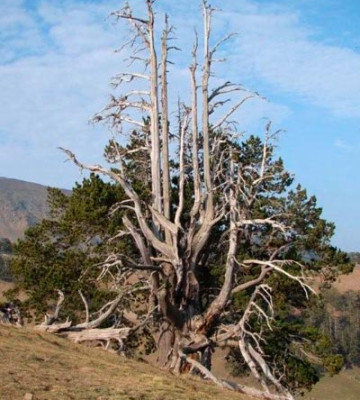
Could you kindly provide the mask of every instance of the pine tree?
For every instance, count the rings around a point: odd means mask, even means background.
[[[137,312],[135,326],[147,325],[158,346],[160,364],[179,374],[189,365],[223,388],[229,385],[213,376],[210,370],[212,350],[218,346],[235,346],[243,361],[262,386],[262,391],[242,386],[241,390],[253,395],[276,399],[292,399],[293,382],[297,380],[295,368],[289,373],[278,367],[277,360],[288,362],[287,369],[293,360],[275,354],[287,351],[292,328],[288,328],[281,345],[275,346],[271,338],[271,326],[285,327],[287,305],[303,306],[304,300],[313,290],[306,276],[313,266],[323,271],[323,257],[326,253],[329,259],[335,254],[328,243],[335,227],[323,219],[314,197],[308,198],[306,191],[300,187],[291,190],[292,177],[284,169],[282,160],[274,156],[274,134],[269,123],[266,127],[264,140],[254,137],[243,140],[231,118],[244,103],[258,95],[228,81],[212,85],[213,64],[220,45],[231,38],[231,34],[215,42],[211,37],[211,20],[215,9],[203,0],[204,33],[203,40],[204,55],[200,61],[196,34],[189,69],[191,104],[178,103],[177,123],[172,123],[168,96],[169,88],[168,66],[173,30],[166,17],[160,42],[154,10],[154,0],[144,0],[146,17],[135,15],[128,4],[112,15],[118,20],[129,22],[135,36],[127,43],[132,51],[133,71],[118,74],[113,80],[115,92],[107,106],[93,120],[107,123],[120,137],[111,141],[105,150],[105,156],[112,166],[84,165],[70,150],[63,150],[79,167],[111,178],[122,190],[123,196],[109,222],[97,227],[107,234],[112,232],[114,247],[101,264],[103,278],[113,277],[113,284],[119,292],[129,294],[128,301]],[[94,236],[81,233],[84,225],[92,233],[89,223],[95,218],[102,220],[102,211],[81,206],[67,219],[64,211],[65,228],[62,224],[54,236],[65,240],[66,253],[54,249],[49,237],[44,247],[28,236],[33,249],[40,254],[40,265],[51,257],[56,261],[47,267],[52,268],[51,277],[57,276],[55,266],[65,253],[76,259],[83,252],[77,238],[86,243],[86,259],[78,263],[80,270],[94,253]],[[221,116],[220,111],[236,94],[243,95]],[[121,243],[126,243],[125,238],[132,240],[130,255]],[[129,288],[129,277],[136,275],[135,288]],[[122,297],[118,295],[109,309],[114,310]],[[128,329],[128,339],[134,337],[137,329]],[[61,229],[68,229],[69,239],[61,235]],[[327,263],[326,268],[333,274],[335,269]],[[123,133],[131,142],[124,145]],[[94,200],[88,192],[91,208]],[[269,359],[265,351],[273,354]]]
[[[57,298],[57,291],[61,290],[67,298],[62,310],[65,315],[78,319],[78,312],[83,311],[84,306],[79,295],[79,291],[89,300],[90,312],[98,309],[111,295],[110,291],[102,290],[97,284],[96,280],[100,272],[96,265],[102,261],[112,248],[108,241],[121,226],[120,217],[115,214],[109,219],[109,212],[113,206],[124,199],[124,193],[118,186],[103,182],[98,176],[92,174],[89,178],[83,180],[82,184],[77,184],[69,196],[55,188],[48,188],[48,201],[50,208],[50,219],[45,219],[39,224],[28,229],[25,234],[25,238],[18,241],[14,248],[14,257],[11,268],[17,283],[17,290],[24,290],[28,298],[23,307],[36,310],[37,316],[42,316],[47,310],[50,302]],[[116,250],[126,252],[126,242]]]

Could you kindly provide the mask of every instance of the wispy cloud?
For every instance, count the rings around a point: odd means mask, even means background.
[[[0,4],[0,29],[2,36],[0,79],[2,90],[0,101],[1,118],[0,133],[2,137],[0,148],[1,154],[9,154],[11,148],[16,149],[14,163],[9,156],[0,156],[0,169],[14,175],[24,176],[24,166],[21,161],[32,166],[33,175],[39,173],[38,177],[30,177],[31,171],[27,171],[28,179],[51,182],[40,173],[45,161],[48,171],[53,171],[53,183],[69,186],[73,179],[73,175],[65,176],[59,170],[59,163],[63,158],[57,150],[57,146],[70,147],[91,161],[101,156],[101,148],[107,137],[101,134],[101,128],[90,129],[87,124],[88,118],[105,104],[109,90],[108,83],[111,76],[125,68],[121,56],[113,54],[113,50],[119,47],[127,36],[127,30],[115,26],[106,18],[110,12],[118,7],[118,1],[91,2],[78,0],[54,1],[34,1],[31,10],[27,7],[30,2],[18,0],[2,0]],[[270,92],[294,95],[304,103],[314,104],[328,109],[330,113],[350,117],[360,117],[360,55],[350,50],[313,41],[310,30],[303,27],[299,14],[278,8],[259,6],[256,2],[248,0],[236,2],[225,2],[222,13],[218,13],[214,19],[214,35],[218,37],[225,32],[235,31],[240,33],[221,53],[230,61],[217,67],[218,77],[250,84],[253,88],[259,81]],[[175,100],[178,95],[185,97],[189,85],[187,63],[181,62],[192,44],[194,24],[201,31],[198,3],[185,1],[159,2],[160,13],[166,11],[173,15],[172,21],[177,27],[177,44],[185,50],[173,55],[171,60],[180,62],[172,71],[174,78],[172,90]],[[286,104],[256,101],[243,108],[238,115],[239,121],[250,127],[262,117],[269,117],[279,123],[295,112]],[[220,5],[220,1],[215,0],[214,5]]]
[[[15,39],[17,32],[27,37],[28,48],[26,53],[18,49],[14,50],[13,59],[0,66],[0,78],[2,90],[0,101],[1,117],[0,134],[2,138],[0,146],[0,171],[10,171],[6,174],[46,183],[70,186],[77,174],[68,167],[68,175],[60,173],[63,157],[56,147],[61,146],[72,148],[85,158],[87,146],[98,159],[107,135],[100,135],[100,129],[90,129],[87,123],[89,117],[104,105],[106,101],[109,77],[115,73],[119,65],[119,57],[114,57],[113,51],[120,41],[115,28],[104,21],[105,11],[100,8],[87,8],[84,3],[80,8],[77,2],[69,2],[67,8],[62,8],[55,3],[46,3],[35,15],[24,7],[21,1],[11,3],[12,15],[21,17],[0,23],[12,32]],[[13,47],[12,37],[3,51],[10,53],[9,48]],[[38,28],[35,36],[42,39],[33,41],[34,26]],[[40,18],[44,26],[40,27],[36,18]]]
[[[316,41],[312,37],[313,32],[302,25],[300,15],[294,12],[268,12],[260,6],[252,13],[237,12],[229,12],[220,17],[227,21],[230,30],[240,31],[240,35],[235,40],[234,47],[237,51],[231,53],[230,62],[233,71],[242,76],[251,77],[268,85],[273,91],[297,96],[300,101],[325,108],[334,115],[360,118],[360,73],[360,54],[353,50],[329,45]]]
[[[359,144],[350,144],[341,139],[337,139],[335,142],[335,147],[341,150],[342,151],[349,153],[358,152],[360,149],[360,148]]]

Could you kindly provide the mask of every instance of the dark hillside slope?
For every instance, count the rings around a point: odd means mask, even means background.
[[[32,183],[19,180],[0,177],[0,237],[7,238],[13,242],[22,236],[24,232],[29,226],[33,226],[47,216],[49,211],[47,203],[47,187],[39,184]]]

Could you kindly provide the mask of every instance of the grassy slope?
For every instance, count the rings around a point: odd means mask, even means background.
[[[354,369],[341,372],[340,374],[331,378],[327,376],[321,379],[319,383],[315,385],[311,392],[307,393],[303,399],[306,400],[358,400],[360,397],[360,368],[354,368]]]
[[[35,400],[49,400],[53,399],[62,400],[74,399],[79,400],[121,400],[125,399],[142,400],[212,400],[225,398],[229,400],[251,400],[246,396],[224,390],[219,390],[212,384],[188,377],[176,378],[145,363],[136,362],[101,350],[74,344],[68,341],[49,334],[42,334],[25,329],[19,329],[0,325],[0,400],[22,400],[27,392],[33,394]]]
[[[311,392],[307,393],[304,398],[306,400],[356,400],[360,399],[360,368],[355,368],[351,370],[344,371],[332,378],[326,376],[321,379],[319,383],[315,385]],[[336,281],[333,286],[339,293],[344,293],[350,290],[360,291],[360,266],[359,264],[355,266],[354,271],[350,274],[340,276]]]
[[[356,291],[360,291],[360,264],[357,264],[354,269],[352,273],[347,275],[342,275],[338,278],[334,284],[334,288],[341,293],[346,293],[346,292],[351,290]]]

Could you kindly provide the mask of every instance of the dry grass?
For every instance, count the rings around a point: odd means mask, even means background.
[[[167,373],[160,371],[146,363],[136,362],[101,350],[74,344],[64,339],[48,334],[39,333],[22,328],[14,328],[0,325],[0,400],[22,400],[27,393],[33,394],[33,400],[73,400],[126,400],[212,400],[225,398],[229,400],[251,400],[247,396],[216,388],[213,384],[207,383],[194,378],[187,377],[177,378]]]
[[[331,378],[328,376],[322,378],[319,383],[314,386],[313,390],[305,395],[304,400],[358,400],[360,397],[360,368],[355,368],[350,370],[344,371],[337,375]]]
[[[3,295],[4,292],[8,290],[13,288],[14,287],[14,283],[10,282],[7,282],[0,280],[0,303],[5,301],[6,300],[4,296]]]
[[[344,293],[351,290],[356,291],[360,291],[360,265],[356,265],[352,273],[347,275],[342,275],[338,278],[334,284],[334,288],[341,293]]]

